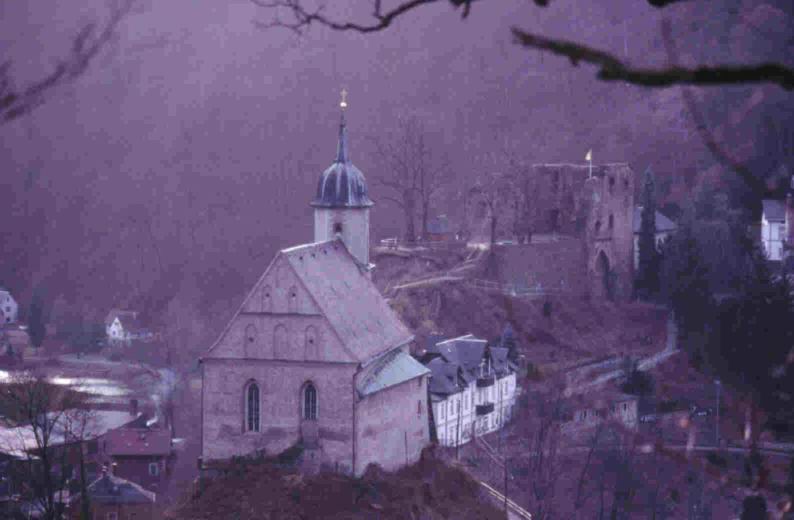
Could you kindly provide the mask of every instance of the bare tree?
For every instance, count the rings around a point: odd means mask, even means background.
[[[83,442],[91,432],[92,413],[87,410],[82,395],[70,389],[53,385],[42,376],[21,374],[5,384],[0,395],[0,406],[8,418],[18,426],[5,432],[2,448],[23,458],[25,462],[20,473],[20,486],[23,496],[40,509],[45,520],[60,520],[64,513],[67,488],[73,478],[73,466],[75,453],[80,469],[79,485],[81,492],[86,493],[86,473],[83,455]]]
[[[547,37],[531,33],[515,26],[511,29],[516,43],[524,48],[540,50],[568,58],[573,66],[584,62],[598,67],[597,78],[603,81],[618,81],[650,87],[668,87],[674,85],[724,85],[758,83],[770,83],[777,84],[788,90],[794,89],[794,70],[779,63],[763,63],[755,65],[696,66],[692,67],[672,66],[657,69],[634,66],[612,54],[577,42]],[[326,13],[322,4],[315,9],[309,8],[303,0],[252,0],[253,3],[270,11],[273,16],[272,22],[256,24],[262,28],[286,28],[300,34],[314,24],[335,30],[368,33],[383,31],[390,27],[397,18],[430,4],[437,4],[442,0],[407,0],[388,10],[383,10],[381,0],[372,0],[371,21],[361,23],[336,19]],[[448,0],[456,8],[463,6],[462,16],[467,18],[471,9],[471,0]],[[651,5],[660,9],[683,0],[646,0]],[[538,7],[547,7],[552,0],[533,0]]]
[[[109,17],[102,26],[94,22],[84,25],[74,38],[69,53],[60,59],[50,73],[40,79],[22,87],[16,86],[12,74],[12,65],[10,60],[4,60],[0,65],[0,124],[6,123],[30,112],[44,102],[50,94],[58,88],[74,80],[84,73],[90,64],[115,35],[118,27],[125,17],[132,11],[135,0],[118,0],[111,3]]]
[[[481,176],[470,189],[469,193],[485,211],[489,224],[490,232],[489,241],[491,248],[495,243],[498,223],[508,217],[515,208],[515,184],[509,176],[500,172],[491,172]]]
[[[379,137],[373,139],[378,156],[387,167],[381,175],[372,177],[373,184],[386,190],[389,194],[380,197],[397,205],[402,210],[405,222],[405,233],[406,241],[413,242],[416,236],[415,219],[418,212],[420,218],[422,234],[426,236],[430,210],[450,171],[449,162],[433,149],[428,138],[429,133],[422,121],[415,117],[399,118],[394,135],[385,138]]]
[[[547,396],[540,396],[536,403],[536,408],[527,416],[526,423],[528,430],[526,436],[529,441],[529,465],[527,477],[528,486],[529,509],[532,513],[533,519],[544,520],[555,517],[555,493],[559,476],[561,472],[560,446],[562,415],[562,389]]]

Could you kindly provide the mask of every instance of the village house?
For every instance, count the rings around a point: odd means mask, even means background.
[[[8,290],[0,287],[0,325],[13,323],[17,321],[18,315],[18,305],[16,301]]]
[[[431,372],[430,395],[434,424],[439,444],[443,446],[456,446],[467,442],[473,438],[498,430],[512,415],[516,394],[516,368],[508,358],[508,349],[489,345],[486,340],[478,339],[471,334],[438,342],[429,348],[424,357]]]
[[[655,242],[657,250],[661,252],[662,244],[677,230],[677,225],[665,215],[658,211],[655,212]],[[634,269],[639,269],[639,240],[642,221],[642,206],[635,206],[633,225],[634,227]]]
[[[132,423],[110,431],[97,440],[105,463],[115,467],[114,475],[130,480],[150,491],[162,493],[166,487],[171,473],[174,456],[170,429],[146,424],[152,421],[138,420]]]
[[[140,319],[138,312],[113,309],[109,313],[105,321],[106,332],[108,341],[112,343],[129,342],[133,340],[148,340],[153,338],[153,334],[144,326]]]
[[[418,460],[422,449],[428,444],[427,395],[428,370],[410,356],[409,348],[414,338],[371,281],[369,254],[369,212],[374,203],[368,197],[364,176],[349,160],[346,126],[343,113],[335,162],[320,176],[312,206],[314,214],[314,242],[279,251],[218,338],[200,361],[202,368],[202,398],[201,468],[211,471],[216,461],[262,452],[273,455],[299,443],[303,448],[301,464],[306,472],[322,468],[360,476],[370,463],[391,471]]]
[[[95,520],[142,520],[154,518],[156,497],[155,493],[146,490],[137,484],[113,474],[112,470],[103,467],[102,475],[90,484],[87,489],[89,499],[91,518]],[[77,493],[70,497],[67,517],[73,520],[82,520],[81,494]]]

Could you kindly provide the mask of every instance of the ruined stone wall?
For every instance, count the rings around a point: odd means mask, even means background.
[[[427,375],[394,386],[366,397],[358,403],[356,423],[356,464],[355,473],[358,477],[364,472],[368,464],[375,463],[390,471],[418,461],[422,450],[429,442],[429,425],[427,405]]]
[[[275,454],[297,443],[300,435],[302,386],[310,380],[317,388],[317,422],[322,461],[332,465],[339,464],[340,471],[352,469],[354,391],[353,386],[356,364],[262,360],[247,359],[243,364],[238,360],[204,359],[203,364],[203,379],[202,456],[204,461],[229,458],[236,455],[244,455],[263,449],[269,454]],[[250,381],[256,382],[260,390],[260,432],[245,432],[244,390]]]
[[[527,277],[537,276],[543,282],[571,287],[577,286],[582,282],[582,292],[600,298],[607,298],[603,266],[608,264],[611,292],[616,300],[630,299],[633,283],[633,229],[635,180],[633,172],[627,164],[593,165],[592,174],[587,164],[553,164],[535,165],[519,177],[515,200],[505,200],[498,213],[497,240],[519,238],[513,233],[524,228],[533,236],[533,245],[521,251],[528,269]],[[470,226],[474,241],[487,243],[490,235],[488,212],[474,202]],[[580,242],[579,250],[569,242],[564,244],[547,238],[556,236]],[[602,252],[606,260],[600,266],[596,261]]]
[[[560,236],[555,241],[507,246],[497,246],[495,250],[497,258],[497,276],[501,283],[515,284],[519,287],[535,288],[539,284],[543,289],[555,292],[572,293],[584,296],[589,288],[586,270],[586,251],[584,242],[580,238]]]

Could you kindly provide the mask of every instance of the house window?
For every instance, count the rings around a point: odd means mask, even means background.
[[[303,420],[317,420],[317,392],[315,386],[311,383],[307,383],[304,389],[303,396]]]
[[[150,477],[151,476],[158,476],[159,474],[159,466],[157,462],[151,462],[153,463],[149,463],[148,468]]]
[[[445,415],[445,403],[440,403],[439,410],[439,415],[441,419],[444,419]]]
[[[421,416],[422,412],[421,400],[418,400],[417,403],[417,412],[418,416]]]
[[[260,431],[260,398],[258,386],[254,383],[250,383],[246,390],[246,431],[252,432],[256,432]]]

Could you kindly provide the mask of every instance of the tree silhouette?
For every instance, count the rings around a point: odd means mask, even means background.
[[[641,198],[642,209],[641,214],[641,221],[638,245],[639,249],[639,258],[636,284],[639,296],[646,299],[657,293],[659,285],[659,255],[656,244],[656,206],[654,174],[649,166],[643,174],[643,182]]]

